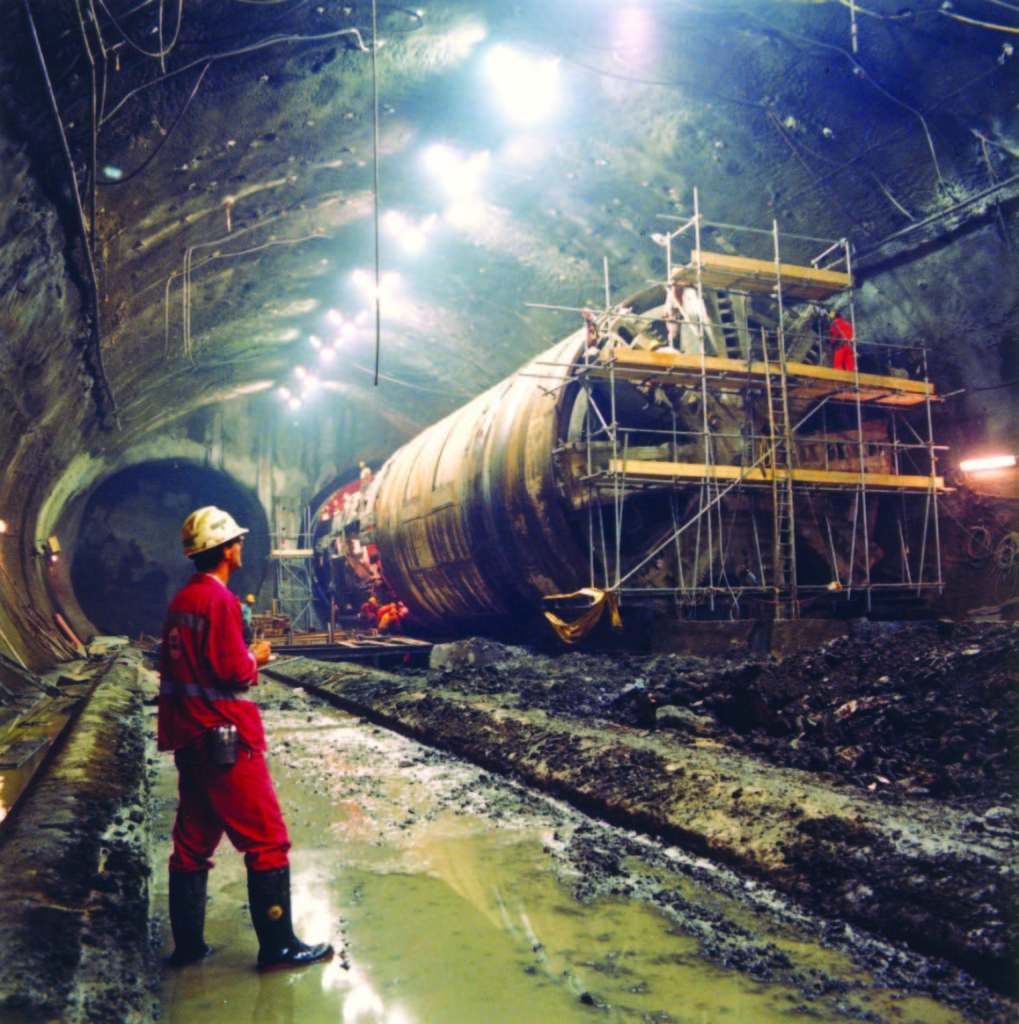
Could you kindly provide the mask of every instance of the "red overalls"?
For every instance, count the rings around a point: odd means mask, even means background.
[[[257,664],[243,642],[241,613],[238,599],[214,576],[197,572],[171,602],[163,631],[157,733],[158,749],[174,751],[179,774],[179,803],[173,831],[173,849],[169,863],[170,872],[202,871],[214,866],[211,857],[224,833],[244,856],[247,868],[260,871],[287,866],[290,842],[264,757],[266,743],[259,708],[240,695],[257,681]],[[210,764],[203,737],[210,728],[229,723],[236,725],[242,743],[236,764],[228,766]]]

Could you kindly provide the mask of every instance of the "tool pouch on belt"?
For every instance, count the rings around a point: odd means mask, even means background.
[[[236,763],[239,750],[239,735],[237,727],[232,724],[225,724],[211,728],[205,735],[205,739],[207,746],[207,753],[210,763],[222,766],[228,766]]]

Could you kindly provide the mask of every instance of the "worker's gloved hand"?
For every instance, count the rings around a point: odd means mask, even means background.
[[[256,660],[256,665],[264,665],[270,660],[271,652],[271,644],[267,641],[261,640],[253,644],[250,649]]]

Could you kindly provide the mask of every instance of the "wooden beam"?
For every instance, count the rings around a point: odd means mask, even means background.
[[[594,376],[605,379],[612,377],[633,382],[651,381],[699,386],[702,373],[706,378],[709,386],[720,390],[739,391],[750,385],[761,386],[767,378],[763,362],[617,347],[601,350],[597,362],[587,371]],[[831,400],[883,405],[914,405],[934,396],[933,386],[926,382],[891,376],[864,374],[801,363],[786,363],[787,392],[791,398],[805,400],[828,396]]]
[[[856,487],[863,483],[867,489],[930,491],[932,484],[936,490],[944,490],[944,478],[886,473],[865,473],[795,468],[791,470],[761,466],[746,468],[738,466],[667,462],[627,459],[609,459],[607,472],[623,477],[625,482],[656,482],[711,479],[721,481],[742,480],[750,484],[769,483],[774,479],[785,481],[791,477],[794,483],[807,483],[839,488]]]
[[[697,282],[699,261],[701,282],[708,287],[768,293],[776,291],[778,280],[775,262],[704,251],[693,250],[691,262],[674,273],[672,280],[692,284]],[[796,265],[779,264],[783,296],[815,300],[827,298],[852,286],[852,277],[847,274]]]

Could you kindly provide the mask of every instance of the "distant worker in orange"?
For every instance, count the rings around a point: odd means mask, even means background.
[[[833,368],[851,372],[855,369],[855,357],[853,347],[851,343],[853,339],[853,329],[851,323],[841,317],[837,317],[832,321],[830,329],[834,347],[833,360]]]
[[[399,632],[404,617],[408,610],[402,602],[393,602],[380,608],[378,614],[378,628],[380,633],[393,632]]]

